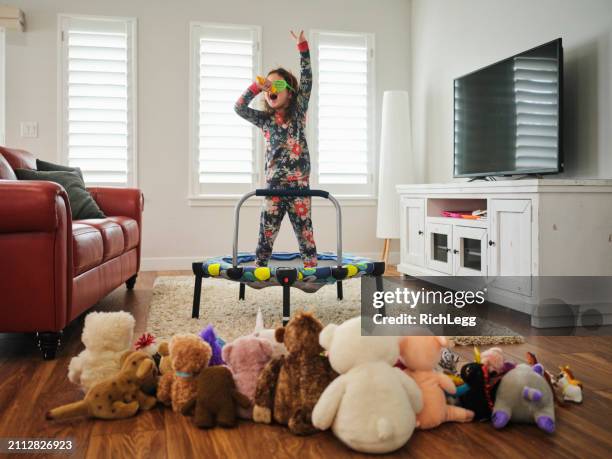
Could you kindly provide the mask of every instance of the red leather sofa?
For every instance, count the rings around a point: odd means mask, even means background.
[[[134,287],[140,264],[143,197],[139,189],[100,187],[88,189],[107,218],[76,221],[72,221],[70,206],[65,189],[56,183],[43,181],[17,181],[13,168],[37,169],[35,157],[26,151],[0,147],[0,332],[35,332],[44,359],[53,359],[60,342],[61,332],[68,324],[124,282],[129,290]]]

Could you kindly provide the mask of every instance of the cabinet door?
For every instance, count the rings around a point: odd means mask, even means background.
[[[424,237],[424,219],[425,199],[404,198],[401,202],[401,223],[400,227],[401,235],[401,251],[402,263],[420,266],[424,266],[425,252]]]
[[[452,226],[448,224],[427,223],[427,246],[426,253],[427,267],[434,270],[450,275],[453,271],[452,254],[451,250],[452,238]]]
[[[488,214],[490,219],[488,248],[489,258],[489,276],[501,276],[493,285],[507,290],[527,295],[531,295],[532,255],[531,226],[531,200],[517,200],[493,199],[489,201]]]
[[[487,276],[487,259],[486,255],[487,239],[487,234],[486,229],[482,228],[466,227],[457,225],[453,229],[453,244],[454,274],[460,276]]]

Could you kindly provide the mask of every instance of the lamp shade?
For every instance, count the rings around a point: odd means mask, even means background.
[[[382,113],[381,138],[379,156],[379,168],[377,222],[377,238],[386,239],[399,239],[399,197],[396,190],[398,184],[412,183],[415,177],[411,149],[409,106],[409,99],[407,91],[385,91],[383,96]]]

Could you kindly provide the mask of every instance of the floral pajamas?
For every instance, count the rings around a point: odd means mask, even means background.
[[[298,45],[301,57],[300,64],[301,71],[299,88],[293,97],[297,97],[296,112],[288,120],[279,112],[272,114],[250,108],[249,104],[261,90],[255,82],[245,91],[235,104],[235,110],[238,115],[262,129],[266,142],[265,175],[268,188],[276,189],[297,188],[309,188],[310,160],[305,134],[306,115],[312,84],[312,74],[309,51],[307,42],[303,42]],[[311,198],[266,197],[261,213],[259,239],[256,251],[257,259],[256,264],[265,267],[272,253],[272,248],[285,214],[288,213],[297,239],[302,259],[306,267],[313,267],[317,265],[316,247],[313,237],[311,214]]]

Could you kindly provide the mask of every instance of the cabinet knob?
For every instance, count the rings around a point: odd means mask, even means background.
[[[495,244],[495,242],[491,240],[489,240],[488,243],[489,246],[494,246]]]
[[[459,252],[459,250],[455,249],[453,251],[454,254],[458,254]]]
[[[424,234],[422,230],[419,230],[418,233],[418,235],[423,235]]]

